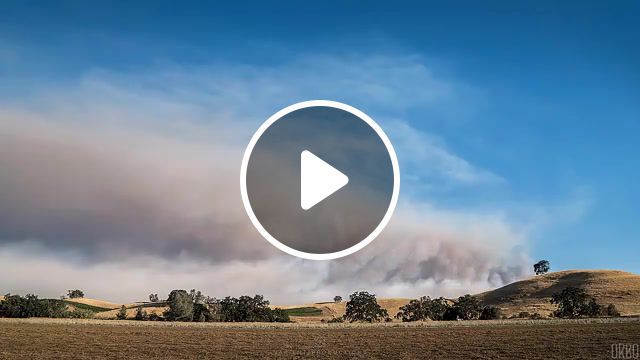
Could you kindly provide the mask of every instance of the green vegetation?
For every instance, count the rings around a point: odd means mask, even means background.
[[[125,320],[127,317],[127,309],[125,305],[122,305],[118,312],[116,316],[118,320]]]
[[[85,308],[77,307],[73,310],[68,310],[67,302],[54,299],[38,299],[37,295],[28,294],[25,296],[6,294],[4,298],[0,303],[0,317],[15,318],[45,317],[54,318],[92,318],[95,312]]]
[[[322,315],[322,310],[315,307],[298,307],[300,308],[295,308],[285,309],[284,311],[290,316],[318,316]]]
[[[67,295],[70,298],[83,298],[84,296],[84,292],[78,289],[73,289],[75,290],[68,290]]]
[[[269,301],[264,299],[263,295],[255,295],[254,297],[246,296],[242,296],[238,298],[227,297],[221,300],[213,300],[213,306],[215,310],[215,314],[219,316],[219,321],[230,322],[290,322],[289,315],[285,310],[277,308],[272,310],[269,306]]]
[[[400,319],[404,322],[432,320],[436,321],[449,320],[472,320],[476,319],[485,320],[500,319],[501,315],[500,309],[494,306],[482,306],[478,299],[468,294],[458,298],[452,305],[445,299],[441,297],[436,299],[432,299],[427,296],[412,300],[407,304],[401,307],[396,315],[396,319]]]
[[[539,275],[547,273],[550,269],[550,265],[549,261],[545,260],[540,260],[540,261],[535,264],[534,264],[533,268],[536,275]]]
[[[140,320],[145,320],[147,319],[147,315],[145,310],[140,306],[138,307],[137,308],[136,313],[134,319],[137,320],[142,321]]]
[[[346,311],[343,319],[353,322],[359,321],[360,322],[377,322],[389,319],[387,310],[382,308],[377,302],[375,295],[364,291],[356,292],[350,295],[350,298],[346,305]]]
[[[587,294],[584,289],[573,287],[567,287],[559,293],[553,293],[551,301],[552,304],[557,304],[557,310],[553,312],[553,316],[564,318],[588,317],[605,316],[611,316],[615,317],[620,315],[614,304],[610,304],[605,307],[597,303],[595,299]]]

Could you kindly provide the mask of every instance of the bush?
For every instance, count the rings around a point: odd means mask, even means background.
[[[378,322],[389,317],[388,312],[379,305],[374,294],[371,294],[365,291],[359,291],[361,292],[356,292],[350,295],[350,300],[347,302],[346,307],[345,319],[351,322],[359,321],[370,322]]]
[[[530,319],[535,320],[540,320],[544,318],[537,312],[533,314],[530,317]]]
[[[147,315],[145,310],[140,306],[139,306],[136,311],[136,313],[134,319],[140,321],[145,320],[147,319]]]
[[[290,322],[290,318],[288,312],[282,309],[278,308],[271,310],[270,308],[269,315],[269,321],[272,322],[282,322],[280,323]]]
[[[620,312],[619,312],[614,304],[609,304],[604,310],[604,314],[605,316],[616,317],[620,317]]]
[[[526,311],[523,311],[517,314],[517,318],[523,319],[527,319],[530,318],[530,313]]]
[[[67,296],[72,299],[75,298],[84,298],[84,292],[78,289],[74,289],[76,290],[68,290]]]
[[[158,294],[150,294],[149,296],[149,300],[152,304],[153,303],[159,302],[159,299]]]
[[[127,309],[125,305],[122,305],[118,312],[117,312],[116,316],[118,320],[125,320],[127,317]]]
[[[493,320],[500,319],[501,317],[501,312],[499,308],[493,305],[483,306],[481,313],[479,317],[480,320]]]
[[[335,296],[333,299],[334,302],[337,303],[341,303],[342,301],[342,297],[340,296]]]
[[[93,318],[95,313],[92,311],[85,309],[77,308],[72,311],[68,312],[67,313],[66,317],[70,318],[81,319],[89,319]]]

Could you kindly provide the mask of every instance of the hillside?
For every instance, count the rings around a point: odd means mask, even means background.
[[[622,315],[640,315],[640,275],[622,271],[604,270],[568,270],[536,276],[509,284],[500,288],[475,295],[484,303],[500,307],[504,315],[509,316],[525,311],[531,314],[536,313],[546,317],[556,308],[550,301],[552,294],[570,286],[583,288],[601,304],[606,305],[611,303],[615,305]],[[346,300],[340,303],[328,302],[321,302],[292,305],[272,305],[289,311],[293,320],[297,322],[318,322],[345,315]],[[122,304],[87,298],[65,299],[66,303],[73,307],[84,308],[96,312],[95,317],[99,319],[114,319]],[[128,317],[133,317],[138,306],[142,306],[148,314],[154,313],[160,316],[166,309],[165,303],[147,303],[141,302],[126,304]],[[410,298],[381,298],[377,301],[393,317],[397,313],[399,308],[409,302]]]
[[[109,309],[115,309],[120,308],[121,304],[114,303],[106,301],[94,299],[86,298],[68,298],[64,300],[70,303],[74,303],[83,304],[95,307]]]
[[[306,317],[292,316],[293,321],[320,321],[323,319],[329,319],[335,317],[339,317],[345,315],[346,301],[342,301],[341,303],[327,302],[323,302],[283,306],[281,305],[273,305],[272,308],[281,308],[286,310],[290,309],[307,308],[315,308],[321,310],[322,314],[318,316],[310,316]],[[394,317],[398,312],[400,307],[408,303],[412,299],[406,298],[382,298],[377,300],[380,306],[388,311],[389,316]]]
[[[525,311],[532,313],[537,312],[546,317],[556,307],[549,302],[553,293],[559,292],[566,287],[577,287],[585,289],[588,294],[592,296],[601,304],[614,304],[623,315],[640,315],[640,275],[622,271],[604,270],[570,270],[550,273],[515,282],[497,289],[485,292],[477,295],[484,303],[499,306],[505,315],[510,315]]]

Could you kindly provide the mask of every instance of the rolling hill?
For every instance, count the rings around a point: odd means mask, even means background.
[[[532,314],[536,312],[543,316],[547,316],[555,309],[555,305],[550,304],[551,295],[567,287],[574,287],[583,288],[588,294],[592,296],[601,304],[606,305],[610,303],[615,305],[622,315],[640,315],[640,275],[622,271],[606,270],[570,270],[545,274],[512,283],[497,289],[475,295],[484,303],[500,307],[505,315],[511,315],[526,311]]]
[[[509,316],[525,311],[531,314],[538,313],[545,317],[556,308],[550,303],[551,295],[569,286],[583,288],[602,305],[614,304],[623,316],[640,315],[640,275],[622,271],[608,270],[567,270],[533,277],[512,283],[502,287],[475,295],[485,304],[498,306],[504,315]],[[294,321],[315,322],[345,315],[346,300],[340,303],[324,302],[290,305],[272,305],[273,309],[277,307],[289,310]],[[101,319],[114,319],[122,304],[87,298],[63,300],[72,307],[87,307],[96,312],[95,317]],[[153,313],[160,315],[167,308],[164,303],[140,303],[126,304],[128,316],[133,317],[138,306],[142,306],[148,314]],[[381,298],[377,301],[393,317],[398,312],[399,308],[409,302],[410,298]]]

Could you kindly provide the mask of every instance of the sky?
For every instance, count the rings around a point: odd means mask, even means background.
[[[195,287],[214,297],[260,292],[277,303],[316,301],[364,288],[383,296],[454,296],[488,289],[531,275],[534,260],[548,259],[553,269],[617,269],[640,273],[637,220],[640,216],[640,31],[638,2],[502,2],[372,2],[270,3],[152,2],[8,1],[0,14],[0,271],[0,291],[58,296],[70,288],[82,288],[88,296],[124,301],[144,299],[148,293]],[[296,102],[314,99],[338,100],[359,108],[380,123],[397,149],[402,177],[401,196],[394,218],[379,238],[359,253],[331,262],[303,261],[279,252],[258,235],[242,209],[238,180],[242,151],[259,125],[279,109]]]

